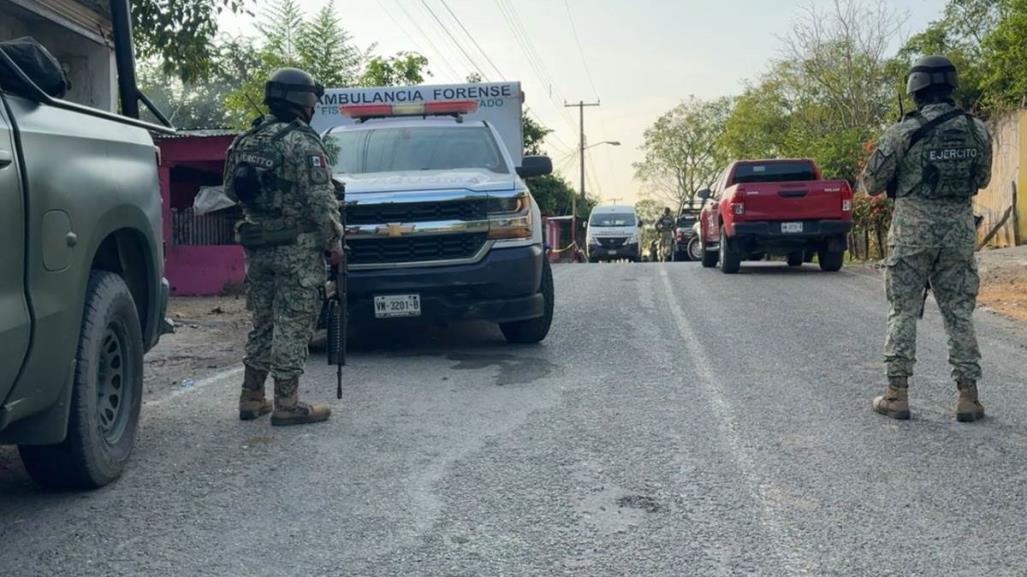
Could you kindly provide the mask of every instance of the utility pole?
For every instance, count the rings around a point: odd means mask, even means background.
[[[584,128],[584,109],[587,107],[596,107],[600,106],[600,102],[588,103],[580,101],[576,104],[569,104],[565,103],[565,107],[579,107],[580,130],[579,155],[580,155],[580,186],[579,193],[583,202],[585,199],[585,154],[586,144]],[[576,196],[572,196],[572,224],[571,237],[572,245],[576,246],[576,233],[577,229],[576,218],[576,209],[577,203]]]

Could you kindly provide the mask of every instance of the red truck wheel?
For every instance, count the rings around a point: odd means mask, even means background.
[[[837,272],[843,268],[845,252],[843,251],[829,251],[823,250],[818,253],[819,266],[822,270],[828,272]]]
[[[719,264],[721,272],[725,274],[735,274],[740,271],[741,257],[732,247],[722,227],[720,235]]]

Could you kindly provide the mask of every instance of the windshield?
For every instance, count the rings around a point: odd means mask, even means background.
[[[505,175],[509,170],[490,130],[485,127],[454,127],[387,127],[365,130],[343,131],[331,134],[325,139],[328,147],[338,150],[338,158],[333,172],[351,174],[441,170],[482,169]]]
[[[590,226],[597,227],[628,227],[636,225],[635,216],[630,213],[609,213],[605,214],[597,214],[593,215],[590,221]]]
[[[764,182],[812,181],[817,179],[813,165],[807,161],[799,161],[797,162],[748,163],[739,164],[735,169],[732,179],[733,184]]]

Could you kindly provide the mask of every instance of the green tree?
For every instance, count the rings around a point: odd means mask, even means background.
[[[403,51],[390,57],[374,56],[368,60],[359,79],[359,84],[363,86],[387,86],[414,85],[423,83],[426,76],[431,76],[428,66],[428,59],[423,55],[413,52]]]
[[[1027,12],[1027,0],[1003,0],[998,2],[998,15],[995,25],[982,40],[982,54],[984,61],[984,71],[982,84],[990,105],[993,109],[1000,110],[1023,107],[1027,93]]]
[[[171,121],[178,128],[189,129],[237,126],[245,122],[245,116],[233,117],[226,106],[226,100],[231,93],[239,89],[248,73],[260,64],[251,41],[245,38],[223,38],[217,44],[211,63],[211,70],[206,80],[187,84],[175,75],[167,72],[158,60],[140,61],[138,68],[138,81],[141,89]],[[146,117],[150,112],[144,108],[142,112]],[[247,116],[254,115],[252,109]]]
[[[731,100],[724,98],[712,101],[702,101],[692,97],[660,117],[644,134],[644,142],[641,148],[644,154],[643,160],[634,164],[636,178],[644,182],[652,193],[676,206],[686,199],[690,200],[700,190],[711,185],[725,162],[720,143],[731,108]]]
[[[133,21],[133,32],[137,56],[141,60],[152,60],[157,62],[161,72],[169,76],[176,76],[184,82],[193,82],[206,78],[212,71],[212,61],[217,54],[213,42],[218,30],[218,19],[226,12],[239,13],[245,10],[248,0],[133,0],[131,4]]]
[[[297,60],[305,64],[306,70],[312,74],[325,86],[345,86],[352,85],[359,74],[362,58],[362,54],[352,43],[350,35],[341,25],[335,10],[335,2],[331,0],[306,23],[300,27],[296,43]]]
[[[526,109],[522,115],[522,128],[524,147],[524,154],[529,155],[539,155],[543,154],[543,147],[546,136],[553,132],[552,130],[544,126],[539,122],[529,116],[529,110]]]

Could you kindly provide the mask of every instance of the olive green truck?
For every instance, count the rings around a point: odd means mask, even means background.
[[[96,488],[120,476],[134,444],[141,406],[144,355],[171,326],[164,320],[169,288],[164,278],[157,152],[150,132],[163,129],[135,119],[63,101],[45,64],[57,62],[44,50],[23,44],[5,52],[0,45],[0,445],[17,445],[28,473],[43,486],[57,488]],[[134,89],[134,74],[126,78]]]

